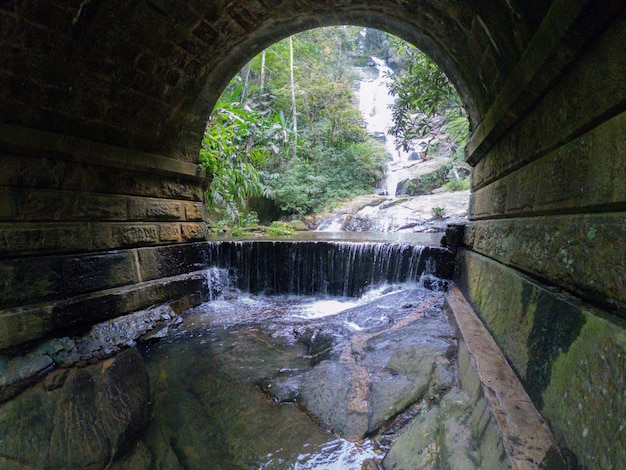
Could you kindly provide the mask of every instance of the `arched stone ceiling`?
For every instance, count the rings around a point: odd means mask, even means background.
[[[8,1],[0,3],[0,99],[3,103],[0,119],[3,123],[31,127],[194,161],[208,114],[229,79],[254,55],[284,37],[310,28],[342,24],[362,25],[384,30],[411,42],[433,57],[444,69],[455,84],[468,108],[473,125],[479,123],[531,39],[549,5],[537,0],[327,0],[323,1],[301,0],[177,0],[110,1],[102,0],[42,0],[37,2]]]

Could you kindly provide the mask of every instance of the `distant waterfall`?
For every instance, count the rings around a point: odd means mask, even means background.
[[[254,293],[264,292],[269,294],[290,293],[301,295],[324,294],[333,295],[360,296],[367,287],[385,282],[393,283],[419,280],[420,276],[425,273],[448,279],[451,277],[454,263],[453,255],[445,249],[404,244],[381,243],[270,241],[223,241],[207,243],[207,260],[210,265],[229,269],[234,276],[236,287]]]
[[[376,136],[384,136],[385,146],[393,161],[408,161],[410,155],[401,149],[395,149],[394,137],[387,132],[393,121],[391,106],[395,102],[395,97],[389,94],[388,84],[390,80],[390,76],[393,72],[383,60],[371,56],[369,64],[379,72],[375,79],[361,79],[359,83],[359,107],[367,125],[367,129],[370,134]],[[390,196],[394,197],[398,181],[393,172],[388,170],[385,185],[386,193]]]

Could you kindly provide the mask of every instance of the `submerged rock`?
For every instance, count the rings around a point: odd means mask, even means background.
[[[480,468],[480,457],[472,436],[470,421],[471,407],[465,393],[457,387],[453,387],[448,393],[444,395],[439,403],[417,417],[400,434],[383,460],[385,470],[411,470],[415,469],[434,470],[441,468],[471,470]]]
[[[142,359],[135,349],[127,349],[116,356],[90,366],[58,370],[48,375],[46,379],[27,389],[0,407],[0,467],[4,469],[45,468],[103,469],[127,446],[134,435],[145,426],[150,414],[150,391],[148,374]]]
[[[439,407],[435,406],[425,413],[418,415],[402,433],[397,439],[383,460],[383,465],[386,470],[411,470],[415,469],[428,470],[436,470],[438,467],[437,445],[436,441],[439,413]]]

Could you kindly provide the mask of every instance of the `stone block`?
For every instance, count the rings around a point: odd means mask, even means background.
[[[46,257],[42,258],[11,259],[0,262],[0,290],[2,294],[0,301],[0,309],[22,304],[32,304],[46,300],[57,298],[63,296],[62,265],[60,257]]]
[[[550,424],[561,449],[586,468],[619,468],[626,458],[626,447],[614,444],[624,433],[626,412],[623,391],[626,378],[626,324],[623,320],[542,285],[537,281],[497,262],[467,250],[462,250],[459,256],[459,284],[466,297],[474,306],[487,328],[491,331],[506,357],[514,366],[533,401]],[[517,334],[518,344],[511,348],[511,341],[504,341],[508,335],[519,330],[524,332]],[[522,350],[526,351],[525,365],[516,354]],[[521,288],[510,289],[511,282],[522,284]]]
[[[203,221],[203,203],[185,203],[185,219],[188,221]]]
[[[144,281],[180,275],[180,274],[203,270],[208,267],[206,243],[193,243],[191,244],[178,244],[164,247],[146,248],[141,248],[137,250],[141,275]]]
[[[149,244],[153,244],[158,242],[158,227],[155,225],[125,225],[117,229],[117,237],[119,246],[133,246]]]
[[[22,189],[16,191],[17,217],[22,220],[53,221],[84,219],[102,219],[122,220],[126,219],[127,205],[125,197],[69,191],[32,190]]]
[[[16,213],[16,207],[15,200],[13,195],[13,191],[7,188],[0,188],[0,219],[11,218],[15,217]]]
[[[139,281],[132,251],[115,251],[99,254],[67,257],[63,259],[63,277],[64,289],[67,295],[71,296],[135,283]]]
[[[26,342],[42,337],[49,333],[53,329],[52,315],[53,305],[46,305],[45,306],[14,308],[0,311],[0,350],[19,345]]]
[[[127,198],[122,196],[96,194],[74,193],[65,193],[65,199],[69,198],[68,208],[68,212],[61,215],[61,219],[68,219],[103,220],[127,220]]]
[[[163,242],[178,242],[182,241],[182,237],[181,233],[180,224],[176,223],[166,223],[162,224],[159,224],[159,240]]]
[[[181,226],[182,236],[184,240],[188,241],[192,241],[205,240],[207,231],[206,224],[202,223],[182,223]]]
[[[550,280],[559,286],[600,303],[626,317],[626,218],[626,214],[573,215],[495,220],[473,222],[465,229],[465,245],[476,251],[506,264]]]
[[[167,200],[144,199],[134,198],[129,201],[128,213],[131,220],[177,220],[182,218],[182,206],[180,202]]]
[[[181,203],[162,200],[160,201],[150,201],[147,207],[146,215],[148,220],[161,219],[165,219],[169,220],[176,219],[181,219],[183,213]]]
[[[92,224],[66,223],[14,223],[12,224],[0,224],[0,232],[4,235],[0,241],[0,252],[9,253],[13,255],[28,254],[51,252],[86,251],[94,248],[92,241]]]

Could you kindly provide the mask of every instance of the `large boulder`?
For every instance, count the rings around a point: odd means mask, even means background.
[[[43,380],[0,406],[0,467],[4,469],[17,469],[40,468],[103,469],[122,451],[128,446],[132,438],[142,429],[149,419],[151,397],[148,374],[142,359],[136,349],[128,349],[115,356],[93,365],[58,370],[50,374]]]
[[[449,387],[451,379],[443,376],[452,374],[450,361],[446,357],[453,345],[448,338],[441,338],[441,332],[447,329],[438,318],[422,318],[416,321],[403,320],[389,325],[373,333],[362,333],[354,335],[351,339],[336,349],[337,356],[321,362],[305,374],[300,385],[299,399],[308,412],[332,430],[348,439],[359,440],[378,431],[404,410],[424,397],[429,390],[443,390]]]
[[[409,196],[414,196],[430,194],[433,190],[442,187],[447,181],[447,176],[452,167],[452,163],[449,158],[438,157],[425,162],[417,163],[407,166],[398,171],[398,183],[396,187],[395,195],[398,196],[404,195]]]

